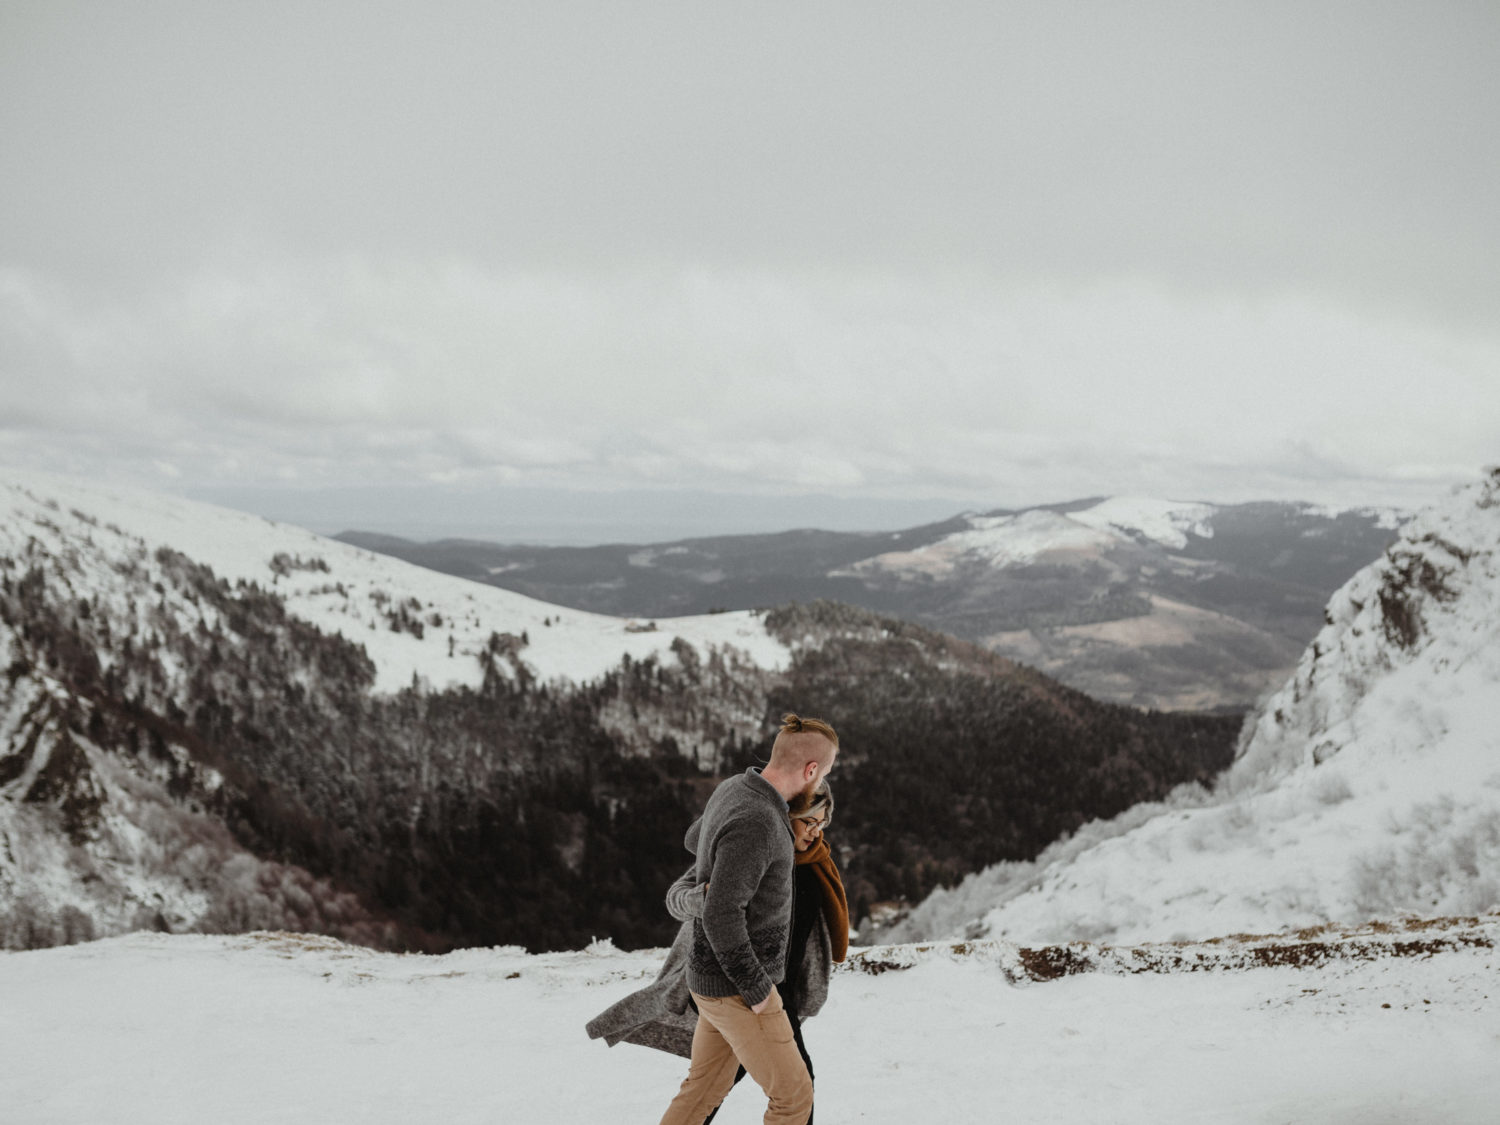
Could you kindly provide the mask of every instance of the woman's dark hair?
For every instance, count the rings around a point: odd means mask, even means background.
[[[789,801],[788,815],[793,819],[803,817],[816,810],[822,810],[822,817],[826,825],[832,819],[834,804],[831,790],[826,780],[821,782],[813,793],[800,792]]]

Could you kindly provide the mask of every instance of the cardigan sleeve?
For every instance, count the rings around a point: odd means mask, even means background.
[[[666,893],[666,906],[670,915],[679,922],[685,922],[702,916],[705,896],[702,885],[696,883],[696,865],[694,865],[673,883]]]

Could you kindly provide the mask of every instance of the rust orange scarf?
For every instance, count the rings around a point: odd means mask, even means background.
[[[821,837],[804,852],[796,853],[795,861],[798,866],[811,865],[821,891],[822,909],[830,933],[833,961],[842,962],[847,954],[849,927],[847,898],[843,884],[826,839]]]

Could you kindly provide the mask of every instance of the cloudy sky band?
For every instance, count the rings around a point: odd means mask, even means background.
[[[1340,502],[1409,503],[1478,471],[1500,436],[1500,117],[1500,11],[1487,4],[773,4],[101,5],[17,2],[0,9],[0,460],[198,488],[330,489],[375,483],[594,491],[616,489],[1030,502],[1119,491],[1226,500],[1273,494]]]

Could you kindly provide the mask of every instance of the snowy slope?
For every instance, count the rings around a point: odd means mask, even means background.
[[[483,655],[500,638],[509,658],[487,662],[498,675],[579,682],[596,678],[628,656],[677,665],[683,639],[701,656],[712,646],[738,650],[737,669],[779,668],[789,656],[753,613],[718,614],[662,623],[635,622],[546,605],[518,594],[453,578],[265,520],[171,497],[16,470],[0,470],[0,574],[7,611],[0,620],[0,882],[0,947],[33,947],[137,929],[230,931],[291,926],[379,944],[389,929],[350,894],[298,867],[255,857],[229,829],[221,803],[224,776],[181,724],[166,721],[199,667],[185,667],[184,648],[155,642],[165,635],[239,637],[231,617],[245,601],[202,597],[183,576],[190,563],[205,564],[225,583],[250,582],[281,597],[289,614],[363,648],[373,662],[376,695],[419,683],[432,690],[483,683]],[[306,653],[265,653],[263,692],[280,694],[366,682],[337,667],[318,685]],[[605,720],[644,741],[663,720],[654,711],[621,707]],[[70,635],[48,612],[82,619],[88,639],[62,644],[75,662],[57,661],[59,636]],[[421,765],[462,784],[473,779],[427,747]],[[74,678],[91,667],[94,689],[81,692]],[[393,768],[388,747],[370,768]],[[116,718],[134,732],[124,742],[118,735]],[[701,747],[685,733],[681,743],[689,753]]]
[[[947,575],[964,562],[976,562],[999,568],[1024,564],[1059,553],[1102,549],[1112,544],[1116,537],[1106,530],[1098,530],[1057,513],[1039,510],[1004,516],[966,516],[969,528],[910,551],[886,552],[861,561],[834,573],[858,575],[874,570],[938,576]]]
[[[998,568],[1023,565],[1070,554],[1096,552],[1144,539],[1174,550],[1185,547],[1188,533],[1211,538],[1213,505],[1142,498],[1108,498],[1086,509],[1063,513],[1045,509],[1030,509],[1015,514],[965,516],[969,527],[914,550],[886,552],[854,564],[837,573],[857,575],[878,571],[906,574],[946,575],[965,562],[986,564]]]
[[[184,794],[184,788],[208,795],[220,788],[221,775],[197,762],[178,744],[161,744],[159,754],[138,754],[127,761],[100,748],[80,727],[78,703],[56,678],[33,669],[17,674],[13,662],[20,654],[13,631],[0,626],[0,668],[10,669],[0,685],[0,947],[30,947],[77,941],[133,929],[238,929],[290,923],[365,941],[377,941],[382,931],[353,896],[299,868],[257,858],[238,844],[221,819]]]
[[[438,957],[386,955],[294,933],[235,937],[138,935],[46,951],[0,954],[0,1053],[7,1081],[0,1116],[19,1125],[329,1123],[647,1122],[657,1119],[686,1072],[686,1060],[629,1044],[610,1049],[585,1037],[584,1022],[656,974],[662,952],[621,953],[604,942],[579,952],[529,956],[514,948],[473,949]],[[1493,1122],[1500,1086],[1494,1055],[1500,1036],[1500,1007],[1491,1001],[1499,962],[1491,942],[1423,956],[1219,972],[1088,974],[1038,984],[1013,980],[1005,951],[871,950],[869,972],[838,971],[825,1009],[804,1028],[815,1069],[819,1125],[932,1121],[1183,1125],[1298,1122]],[[715,1122],[745,1125],[761,1121],[765,1100],[748,1081],[732,1092]]]
[[[627,654],[637,660],[653,656],[672,661],[671,645],[679,637],[698,647],[729,644],[763,667],[783,668],[788,655],[751,612],[723,613],[658,622],[636,622],[553,606],[515,593],[440,574],[261,518],[161,494],[0,467],[0,555],[18,556],[32,538],[49,553],[77,559],[80,593],[123,601],[133,592],[118,567],[145,547],[146,565],[158,547],[168,547],[212,568],[219,578],[257,583],[283,596],[289,611],[328,633],[336,633],[365,648],[377,667],[376,690],[394,691],[411,684],[415,675],[435,688],[478,684],[483,673],[477,657],[493,632],[528,638],[519,658],[541,679],[581,682],[599,677]],[[390,629],[386,611],[407,604],[424,635]],[[278,575],[271,560],[285,554],[293,565]]]
[[[1030,864],[1001,864],[931,897],[889,935],[898,940],[964,932],[1031,940],[1171,938],[1365,919],[1405,912],[1479,912],[1500,903],[1500,471],[1413,519],[1383,558],[1358,574],[1331,599],[1327,624],[1304,655],[1294,676],[1250,724],[1237,761],[1212,794],[1184,790],[1162,805],[1132,809],[1112,822],[1089,825]]]
[[[1070,513],[1069,518],[1075,522],[1134,538],[1144,538],[1173,549],[1181,549],[1187,545],[1189,533],[1206,538],[1212,537],[1211,518],[1216,509],[1213,505],[1136,497],[1118,497],[1106,500],[1085,510]]]
[[[961,566],[978,564],[1001,569],[1072,554],[1096,553],[1129,540],[1127,533],[1104,518],[1088,519],[1088,513],[1061,514],[1041,508],[1008,515],[966,515],[967,528],[912,550],[884,552],[832,572],[836,575],[861,576],[882,572],[906,576],[947,577]]]

